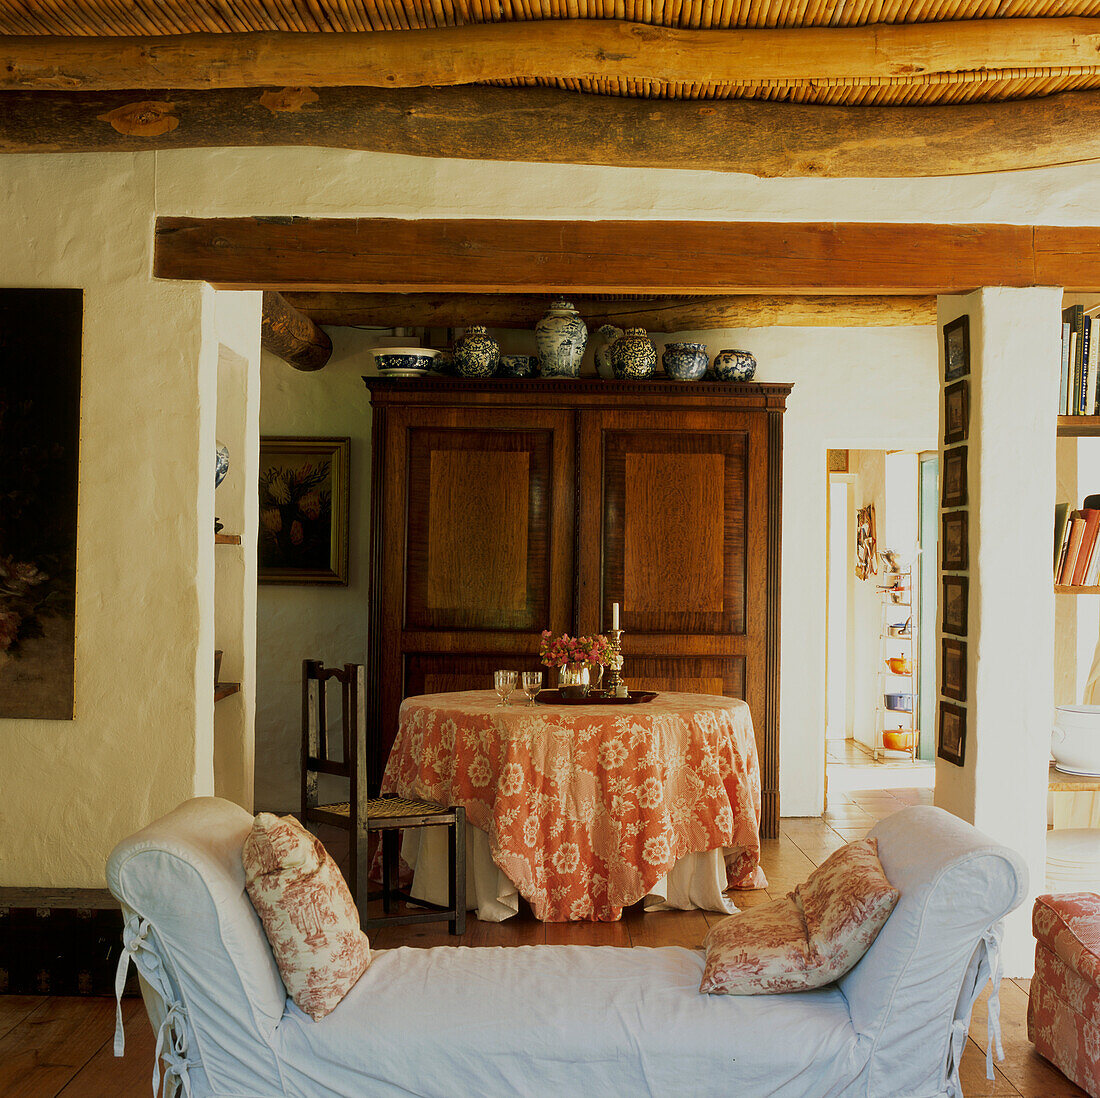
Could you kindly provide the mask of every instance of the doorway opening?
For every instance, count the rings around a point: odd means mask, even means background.
[[[827,607],[825,736],[826,740],[825,802],[827,811],[887,808],[886,800],[902,803],[930,803],[935,772],[934,758],[936,570],[938,456],[931,452],[854,449],[827,451]]]

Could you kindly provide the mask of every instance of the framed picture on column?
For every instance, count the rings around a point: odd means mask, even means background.
[[[966,709],[942,700],[939,705],[939,733],[938,756],[961,767],[964,766],[966,741]]]
[[[949,383],[969,374],[970,366],[969,315],[964,315],[943,326],[944,350],[945,382]]]
[[[942,632],[963,637],[967,636],[968,618],[968,577],[945,574],[942,578]]]

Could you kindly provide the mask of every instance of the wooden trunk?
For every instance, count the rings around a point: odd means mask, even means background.
[[[612,602],[620,603],[625,677],[630,687],[740,696],[751,706],[761,764],[764,836],[778,836],[778,683],[782,414],[790,385],[650,382],[400,380],[365,378],[374,408],[368,721],[377,751],[372,772],[380,775],[397,730],[399,704],[406,695],[490,687],[495,668],[536,669],[540,630],[586,634],[610,630]]]

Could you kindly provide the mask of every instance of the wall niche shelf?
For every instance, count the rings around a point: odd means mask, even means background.
[[[235,534],[215,533],[214,540],[216,545],[241,545],[241,535]]]
[[[1100,594],[1100,586],[1076,586],[1062,585],[1054,584],[1054,593],[1059,594],[1078,595],[1087,594],[1091,595]]]
[[[217,702],[227,697],[240,691],[241,685],[239,682],[221,682],[214,685],[214,701]]]
[[[1057,436],[1062,437],[1100,437],[1100,416],[1070,415],[1058,415],[1057,420]]]

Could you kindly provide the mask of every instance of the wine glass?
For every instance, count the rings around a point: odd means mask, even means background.
[[[501,700],[497,707],[504,707],[507,703],[507,699],[515,688],[517,680],[517,672],[513,670],[496,670],[494,674],[494,683],[496,691]]]
[[[522,688],[528,699],[528,706],[533,706],[535,703],[535,697],[540,692],[542,683],[543,675],[541,671],[524,671],[522,674]]]

